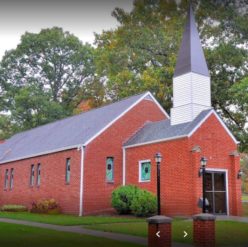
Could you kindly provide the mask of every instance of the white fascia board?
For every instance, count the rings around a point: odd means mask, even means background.
[[[152,94],[153,93],[148,92],[150,97],[151,97],[156,104],[160,109],[165,116],[169,119],[170,119],[170,117],[166,111],[164,109],[155,98]]]
[[[85,151],[85,147],[83,146],[81,146],[81,154],[80,171],[80,192],[79,209],[79,216],[82,216],[83,214],[83,194],[84,186],[83,188],[84,178],[84,161]]]
[[[145,97],[150,96],[159,107],[163,113],[164,113],[166,117],[170,117],[168,115],[162,107],[156,100],[152,95],[150,92],[147,92],[139,99],[135,102],[128,108],[124,111],[118,116],[103,128],[87,141],[83,144],[85,146],[89,144],[91,142],[97,137],[101,134],[112,125],[123,116],[134,107],[144,99]]]
[[[196,131],[206,120],[214,111],[213,109],[197,124],[199,125],[196,125],[192,131],[188,134],[188,137],[191,137]]]
[[[45,155],[54,153],[68,150],[73,149],[77,149],[75,148],[79,149],[82,145],[83,144],[77,144],[79,145],[67,146],[69,147],[64,147],[57,149],[47,151],[43,152],[37,153],[30,155],[19,157],[1,162],[1,159],[0,161],[0,165],[3,164],[15,161],[27,159],[31,158]]]
[[[223,121],[218,115],[213,108],[198,125],[189,133],[188,137],[191,137],[197,130],[206,120],[207,119],[208,119],[210,115],[214,114],[215,115],[217,119],[226,131],[227,133],[232,139],[236,144],[240,144],[239,143],[228,128],[227,127]]]
[[[219,121],[226,131],[236,144],[239,144],[240,143],[234,136],[223,121],[214,110],[213,112],[214,114]]]
[[[152,144],[154,144],[164,142],[175,140],[180,139],[186,138],[189,136],[185,135],[181,135],[181,136],[172,137],[168,138],[160,139],[152,141],[140,143],[131,145],[124,146],[125,149],[130,148],[141,146]]]

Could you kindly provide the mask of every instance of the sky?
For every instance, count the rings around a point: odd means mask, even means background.
[[[110,16],[112,11],[117,6],[129,11],[132,9],[132,4],[133,0],[44,0],[40,1],[36,0],[0,0],[0,59],[4,54],[5,50],[14,49],[20,41],[20,36],[26,32],[38,33],[42,28],[50,28],[56,26],[61,27],[66,31],[71,32],[84,42],[94,43],[94,32],[99,33],[103,30],[107,30],[116,28],[118,24],[114,17]]]

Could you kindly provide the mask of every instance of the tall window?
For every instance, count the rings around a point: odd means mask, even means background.
[[[30,180],[30,186],[33,186],[34,184],[34,175],[35,171],[34,168],[35,170],[34,165],[33,163],[31,166]]]
[[[151,164],[150,160],[143,160],[145,161],[140,161],[139,164],[139,182],[149,182],[151,178]]]
[[[113,182],[114,180],[114,158],[112,157],[107,157],[106,162],[106,178],[107,182]]]
[[[70,158],[67,158],[66,161],[66,174],[65,179],[67,184],[68,183],[69,185],[70,181],[70,168],[71,170],[70,163]]]
[[[10,173],[10,189],[12,189],[14,185],[14,168],[11,168]]]
[[[42,164],[38,163],[37,168],[37,186],[40,186],[41,178],[41,165]]]
[[[5,177],[4,188],[7,189],[8,187],[8,177],[9,173],[8,175],[8,169],[6,169],[5,172]]]

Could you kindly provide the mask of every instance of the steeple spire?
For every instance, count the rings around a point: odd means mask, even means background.
[[[171,110],[171,124],[174,125],[193,121],[201,111],[211,108],[211,95],[210,78],[208,69],[201,44],[194,17],[192,7],[190,6],[181,46],[178,57],[175,71],[173,79],[173,107]]]
[[[185,28],[182,41],[180,50],[178,55],[177,62],[174,74],[174,78],[175,77],[191,72],[207,76],[209,76],[209,73],[205,58],[201,44],[201,43],[197,29],[193,12],[191,4],[190,4],[187,18],[187,22]]]

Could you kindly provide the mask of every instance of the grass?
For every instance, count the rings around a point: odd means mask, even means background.
[[[1,246],[16,247],[34,247],[32,246],[41,247],[77,247],[87,247],[98,246],[105,247],[109,246],[114,247],[137,247],[141,245],[120,242],[103,238],[89,236],[73,233],[61,232],[57,231],[44,229],[12,224],[4,223],[0,223],[0,240]]]
[[[144,219],[127,217],[121,217],[115,216],[117,217],[109,216],[87,216],[81,217],[70,215],[63,215],[65,214],[57,215],[35,214],[27,212],[0,212],[0,218],[6,218],[20,220],[30,221],[43,223],[59,225],[65,225],[69,226],[76,225],[91,225],[96,224],[117,223],[124,222],[128,223],[129,222],[144,222]]]
[[[243,194],[242,196],[242,200],[248,201],[248,195],[247,194]]]
[[[248,203],[243,203],[243,216],[244,216],[248,217]]]
[[[216,246],[247,246],[248,240],[248,224],[244,223],[225,221],[216,221]],[[116,232],[126,234],[128,234],[145,237],[147,236],[147,223],[143,222],[138,223],[123,223],[87,226],[87,228],[104,231]],[[173,241],[178,242],[192,244],[193,241],[192,236],[192,221],[175,221],[172,225]],[[189,237],[183,238],[183,233],[185,230],[188,234]]]

